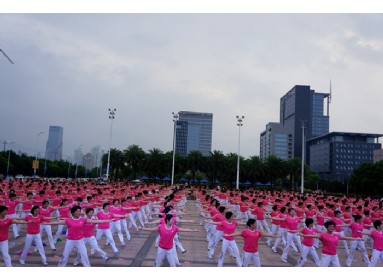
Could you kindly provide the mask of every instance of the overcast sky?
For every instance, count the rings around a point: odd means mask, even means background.
[[[0,48],[15,62],[14,66],[0,53],[0,140],[14,141],[13,149],[33,154],[36,150],[36,132],[46,131],[39,138],[39,149],[43,155],[50,125],[62,126],[64,130],[63,158],[73,157],[73,150],[81,144],[83,153],[89,152],[93,146],[100,145],[103,149],[108,150],[110,122],[107,108],[117,108],[116,118],[113,124],[112,147],[122,150],[136,143],[146,151],[153,148],[171,152],[173,131],[172,111],[192,111],[213,113],[213,129],[212,150],[220,150],[226,153],[237,152],[238,132],[235,115],[245,115],[244,125],[241,130],[241,154],[246,157],[259,154],[259,136],[267,123],[279,121],[279,102],[281,97],[295,85],[309,85],[318,92],[328,92],[331,78],[333,95],[330,111],[330,131],[383,133],[383,78],[383,14],[0,14]]]

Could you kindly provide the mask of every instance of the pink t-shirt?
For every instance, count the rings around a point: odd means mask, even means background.
[[[7,200],[5,204],[8,208],[8,215],[11,215],[16,213],[16,206],[21,202],[18,200],[13,200],[15,201]]]
[[[343,231],[342,225],[344,220],[343,218],[339,218],[333,217],[332,220],[335,224],[336,226],[335,225],[335,230],[336,232],[340,232]]]
[[[236,222],[234,222],[228,223],[226,220],[222,222],[222,225],[224,234],[231,234],[235,232],[236,227],[238,223]],[[227,240],[233,240],[236,238],[233,236],[229,236],[231,237],[223,237]]]
[[[363,221],[364,227],[364,229],[370,230],[372,225],[372,219],[369,217],[364,217],[362,221]]]
[[[292,218],[289,216],[287,216],[286,219],[287,229],[290,230],[298,230],[298,226],[301,220],[299,217]]]
[[[261,221],[264,220],[264,215],[265,209],[261,207],[258,207],[256,210],[256,217],[257,221]]]
[[[48,208],[44,209],[45,208],[40,207],[40,215],[45,218],[45,217],[49,218],[50,217],[52,212],[53,212],[53,209],[52,208]],[[45,224],[43,223],[47,223],[51,220],[42,220],[44,221],[41,223]]]
[[[244,229],[241,233],[244,240],[244,244],[243,249],[245,252],[252,253],[258,252],[258,241],[261,236],[262,236],[262,232],[258,230],[256,230],[252,231],[248,229]]]
[[[380,251],[383,251],[383,232],[379,232],[375,230],[374,230],[372,231],[371,232],[371,236],[374,242],[373,245],[373,249]]]
[[[58,209],[59,211],[59,215],[60,213],[61,218],[69,218],[69,216],[70,206],[66,206],[68,207]]]
[[[270,217],[273,217],[278,218],[279,216],[279,212],[277,211],[272,211],[270,215],[272,216]],[[278,220],[273,220],[272,218],[271,223],[275,225],[280,225],[280,221]]]
[[[312,247],[314,244],[314,238],[308,237],[304,237],[302,241],[302,244],[308,247]],[[302,234],[307,235],[315,235],[317,233],[317,229],[313,228],[310,231],[310,229],[306,227],[302,229]]]
[[[286,229],[287,228],[287,224],[285,218],[286,220],[287,215],[285,214],[280,213],[279,215],[279,219],[280,218],[285,220],[280,220],[280,228]]]
[[[322,254],[331,255],[335,255],[337,254],[336,250],[340,237],[338,234],[333,234],[321,233],[320,235],[320,239],[323,245],[322,252]]]
[[[94,229],[96,225],[97,224],[89,223],[85,223],[83,230],[84,239],[85,238],[89,238],[93,236],[94,236]],[[92,220],[97,220],[93,218],[92,218]]]
[[[363,224],[359,224],[354,222],[352,222],[350,226],[352,233],[351,232],[351,237],[358,238],[358,237],[362,238]]]
[[[160,236],[159,245],[160,248],[167,250],[169,250],[173,248],[173,242],[174,236],[175,236],[179,229],[177,226],[173,225],[168,229],[165,225],[159,225],[158,227],[158,231]]]
[[[28,221],[32,221],[32,223],[28,223],[27,226],[27,234],[33,234],[31,235],[39,234],[40,232],[40,224],[41,224],[43,220],[43,216],[39,215],[40,216],[35,217],[31,215],[27,215],[25,218],[25,221],[30,222]]]
[[[78,218],[80,219],[68,218],[70,219],[66,219],[65,222],[68,228],[68,232],[67,239],[72,240],[79,240],[83,238],[84,236],[83,232],[85,223],[86,223],[87,219],[88,218]]]
[[[34,199],[30,200],[27,200],[22,202],[22,211],[25,212],[30,212],[30,211],[32,208],[34,201]]]
[[[0,221],[0,242],[2,242],[8,240],[8,231],[9,227],[12,223],[13,218],[8,218],[8,217]]]
[[[213,218],[213,222],[221,222],[221,223],[225,221],[225,217],[224,216],[220,214],[216,214]],[[216,230],[224,231],[223,230],[223,226],[221,225],[216,225]]]
[[[316,216],[317,224],[321,226],[325,225],[324,224],[325,218],[324,218],[326,213],[323,213],[319,211],[317,213],[316,211]]]
[[[103,220],[109,220],[113,218],[113,214],[111,212],[107,213],[107,214],[102,211],[98,211],[100,212],[97,212],[97,215],[98,219]],[[109,229],[110,227],[110,223],[108,222],[109,223],[104,223],[98,224],[98,229]]]
[[[122,207],[118,206],[118,207],[111,206],[110,208],[110,212],[113,214],[122,215],[124,214],[123,211]],[[113,218],[114,221],[118,221],[122,219],[121,218]]]

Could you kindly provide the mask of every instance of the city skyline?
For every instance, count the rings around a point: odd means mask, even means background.
[[[378,28],[383,22],[381,14],[100,14],[0,14],[0,48],[13,60],[13,65],[0,56],[0,98],[0,118],[2,122],[0,140],[15,141],[11,148],[16,151],[20,150],[32,155],[36,153],[36,133],[46,131],[39,139],[39,152],[43,153],[50,124],[57,123],[65,129],[63,152],[63,159],[73,155],[74,150],[81,145],[84,152],[99,144],[107,153],[109,136],[108,108],[117,108],[113,127],[112,148],[123,150],[134,143],[146,150],[158,148],[165,152],[172,151],[173,124],[171,112],[185,111],[210,112],[214,115],[212,150],[220,150],[226,153],[237,152],[237,136],[236,115],[246,116],[241,133],[241,156],[259,155],[259,136],[268,122],[278,122],[279,98],[296,85],[309,85],[319,92],[329,92],[331,79],[332,94],[330,131],[382,133],[383,116],[380,112],[383,98],[380,94],[382,83],[380,77],[383,59],[383,32]]]

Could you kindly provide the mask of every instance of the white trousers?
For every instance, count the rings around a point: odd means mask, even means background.
[[[142,227],[144,227],[144,223],[141,211],[134,211],[136,212],[132,212],[132,217],[134,221],[137,219],[138,219]]]
[[[283,243],[284,248],[285,247],[287,243],[286,244],[286,239],[287,233],[286,228],[283,228],[279,227],[278,230],[278,235],[281,237],[278,237],[275,241],[274,245],[273,247],[275,251],[276,249],[282,240]]]
[[[302,250],[300,259],[298,260],[297,267],[302,267],[306,261],[307,255],[310,253],[314,260],[317,266],[320,266],[320,261],[314,246],[311,246],[309,247],[302,244]]]
[[[11,258],[9,254],[8,244],[8,240],[4,240],[6,241],[0,242],[0,250],[3,256],[3,259],[5,263],[6,267],[12,267],[11,260]]]
[[[279,225],[271,224],[271,235],[276,235],[276,234],[278,231]],[[272,238],[270,236],[267,240],[268,245],[269,245],[270,247],[271,243]]]
[[[55,248],[55,247],[53,239],[51,225],[41,224],[40,225],[40,232],[41,238],[43,235],[44,230],[47,234],[49,243],[51,249],[54,250]]]
[[[175,255],[175,251],[174,246],[172,249],[166,250],[159,247],[157,252],[157,256],[155,261],[155,265],[156,267],[160,267],[161,266],[164,259],[166,257],[169,263],[170,267],[175,267],[176,265]]]
[[[95,237],[93,236],[87,238],[83,238],[84,245],[88,244],[90,245],[92,250],[96,251],[104,260],[108,258],[106,253],[100,248],[98,243]],[[81,259],[81,255],[78,250],[75,263],[79,263]]]
[[[289,249],[294,240],[297,242],[297,246],[298,246],[300,252],[302,252],[302,247],[301,243],[300,236],[296,233],[287,232],[287,243],[283,251],[281,258],[286,259],[287,259]]]
[[[123,246],[125,243],[124,244],[124,239],[121,228],[121,223],[119,219],[118,221],[110,222],[110,230],[112,234],[113,235],[115,231],[117,231],[118,237],[120,241],[120,242]]]
[[[370,267],[374,267],[377,263],[379,259],[383,262],[383,251],[379,251],[375,249],[373,249],[372,254],[371,260],[368,266]]]
[[[327,255],[322,253],[321,258],[320,266],[323,267],[328,267],[330,263],[331,263],[333,267],[340,267],[340,264],[339,259],[337,254],[335,255]]]
[[[82,263],[84,267],[90,267],[90,263],[88,257],[86,248],[83,239],[77,240],[71,240],[67,239],[66,241],[64,250],[62,258],[57,266],[61,267],[65,267],[67,264],[69,257],[70,254],[75,247],[77,250],[77,254],[80,254],[81,260]]]
[[[242,262],[240,256],[239,250],[236,244],[235,240],[228,240],[224,238],[223,237],[222,244],[222,249],[221,253],[219,257],[218,263],[218,267],[222,267],[223,265],[224,260],[227,248],[231,248],[231,251],[234,255],[236,259],[237,266],[240,267],[242,266]]]
[[[128,226],[126,219],[123,219],[119,222],[121,222],[121,226],[125,232],[127,240],[131,240],[131,236],[129,231]]]
[[[19,237],[19,231],[17,226],[19,225],[16,224],[12,224],[12,228],[15,239],[18,235]],[[10,218],[17,218],[18,215],[16,214],[8,214],[7,216]]]
[[[134,219],[133,220],[133,216],[132,213],[128,213],[127,216],[128,217],[130,222],[129,223],[129,228],[133,225],[136,230],[138,229],[136,228],[138,228],[136,223]]]
[[[347,266],[351,266],[356,249],[358,246],[360,250],[363,255],[364,261],[367,267],[369,265],[370,261],[368,257],[367,250],[366,252],[364,241],[362,240],[352,240],[350,246],[350,252],[346,261]]]
[[[209,253],[209,254],[214,255],[214,252],[219,242],[222,238],[223,235],[223,231],[217,230],[216,229],[213,237],[213,240],[210,246]]]
[[[319,232],[325,231],[325,229],[324,225],[317,225],[316,228]],[[320,239],[316,238],[314,240],[314,247],[318,248],[319,246],[319,240]]]
[[[271,232],[269,227],[266,221],[264,220],[258,220],[256,221],[257,225],[257,229],[260,230],[266,230],[270,235],[271,233]]]
[[[259,254],[258,252],[251,253],[247,252],[243,252],[243,256],[242,265],[243,267],[247,267],[251,259],[252,262],[254,267],[259,267],[261,266]]]
[[[346,240],[340,240],[341,244],[342,243],[347,254],[349,254],[349,250]],[[337,234],[341,236],[344,236],[344,231],[339,232],[335,232],[334,230],[334,234]]]
[[[25,240],[25,245],[22,253],[20,259],[21,260],[25,261],[26,257],[30,247],[33,241],[35,242],[42,259],[42,262],[45,263],[46,261],[46,257],[42,242],[40,234],[27,234]]]
[[[66,225],[62,225],[60,225],[62,224],[58,225],[58,228],[56,233],[54,237],[54,244],[56,244],[59,237],[61,235],[64,228],[64,226],[66,227]],[[66,234],[67,236],[67,232],[66,230]]]
[[[113,252],[116,253],[118,252],[118,249],[117,249],[112,235],[110,229],[97,229],[96,236],[96,240],[99,241],[101,239],[102,235],[105,235],[107,239],[107,241],[112,248]]]

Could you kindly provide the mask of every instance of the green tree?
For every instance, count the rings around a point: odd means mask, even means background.
[[[199,170],[204,158],[201,152],[197,151],[192,151],[186,156],[187,160],[188,168],[190,169],[192,176],[193,181],[195,180],[196,176],[196,171]]]
[[[144,167],[147,176],[154,177],[158,176],[161,177],[167,173],[163,173],[162,170],[161,170],[165,160],[164,154],[160,149],[154,148],[150,150],[149,150],[147,155],[146,156],[146,163]]]
[[[130,165],[132,169],[132,173],[133,179],[137,179],[137,174],[141,166],[143,165],[146,155],[142,148],[141,148],[137,145],[131,145],[126,149],[124,150],[124,154],[125,158]]]
[[[214,150],[214,151],[210,153],[209,160],[209,169],[211,176],[211,181],[212,181],[214,185],[216,180],[222,180],[221,175],[224,171],[225,163],[225,157],[222,151]]]

